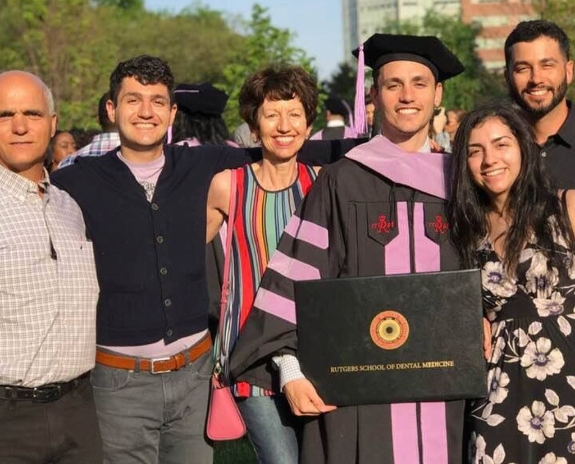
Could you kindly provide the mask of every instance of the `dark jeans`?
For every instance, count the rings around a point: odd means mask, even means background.
[[[102,454],[102,446],[89,377],[81,380],[77,388],[55,401],[44,403],[39,403],[26,400],[20,401],[0,400],[0,464],[101,464],[103,459]]]

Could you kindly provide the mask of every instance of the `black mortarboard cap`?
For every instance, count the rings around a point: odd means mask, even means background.
[[[325,102],[325,109],[329,111],[333,114],[344,116],[348,116],[350,109],[349,107],[342,99],[335,96],[330,96]]]
[[[387,63],[394,61],[414,61],[423,64],[429,68],[439,83],[464,72],[464,66],[459,60],[437,37],[430,36],[398,35],[375,33],[351,53],[358,59],[355,106],[355,125],[354,130],[359,134],[365,133],[367,129],[365,118],[364,64],[375,70]]]
[[[428,66],[440,82],[464,72],[464,66],[459,60],[437,37],[430,36],[396,35],[375,33],[363,44],[364,60],[365,64],[375,70],[387,63],[401,60],[418,62]],[[352,52],[354,56],[359,57],[359,48]]]
[[[175,87],[175,100],[178,108],[189,113],[197,113],[209,116],[220,116],[223,112],[229,96],[224,92],[214,87],[208,83],[200,84],[180,84]]]

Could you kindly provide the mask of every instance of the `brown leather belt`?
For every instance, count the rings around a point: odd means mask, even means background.
[[[207,334],[200,341],[188,349],[169,357],[149,359],[128,356],[96,350],[96,363],[115,368],[130,370],[148,371],[153,374],[165,373],[177,370],[195,361],[212,347],[211,335]]]

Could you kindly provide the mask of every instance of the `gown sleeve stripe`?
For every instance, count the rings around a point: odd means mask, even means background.
[[[293,324],[296,324],[295,309],[295,304],[293,300],[281,296],[263,288],[260,288],[255,299],[254,306],[260,310],[284,320]]]
[[[324,250],[328,248],[329,240],[328,230],[321,226],[310,221],[302,220],[298,217],[294,215],[290,220],[285,228],[284,232],[292,237],[296,238],[301,241],[306,242],[319,248]]]
[[[268,268],[273,269],[277,272],[290,279],[295,281],[300,280],[309,280],[320,279],[321,276],[319,270],[315,267],[298,260],[294,258],[290,257],[278,250],[276,250],[270,263],[269,264]]]

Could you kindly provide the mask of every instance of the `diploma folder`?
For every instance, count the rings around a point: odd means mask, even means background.
[[[348,405],[444,400],[485,397],[487,393],[487,377],[483,349],[481,279],[479,270],[456,271],[402,275],[329,279],[295,282],[295,293],[298,342],[298,356],[303,374],[311,381],[326,404],[343,406]]]

